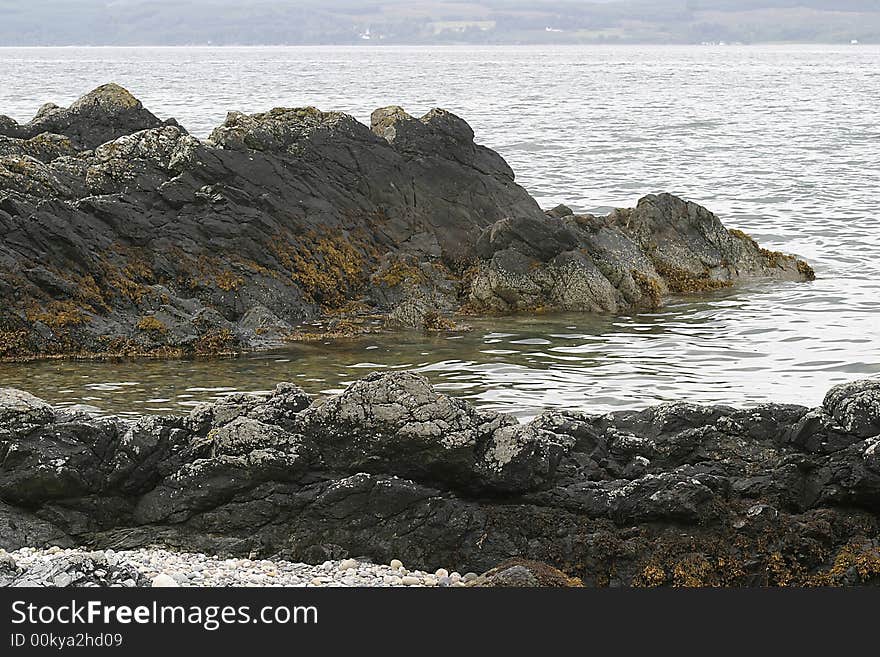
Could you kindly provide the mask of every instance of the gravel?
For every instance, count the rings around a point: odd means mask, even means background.
[[[9,553],[0,548],[0,586],[37,586],[206,587],[280,587],[460,587],[477,578],[475,573],[462,574],[441,568],[434,572],[406,569],[402,561],[395,559],[389,564],[378,564],[356,559],[329,561],[316,565],[279,560],[228,559],[197,553],[175,552],[162,549],[112,550],[94,551],[53,547],[46,549],[23,548]]]

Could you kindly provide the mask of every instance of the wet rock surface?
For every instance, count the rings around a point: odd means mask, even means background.
[[[735,284],[745,278],[812,279],[812,269],[792,257],[762,249],[743,233],[726,230],[710,211],[669,195],[645,197],[634,210],[617,210],[607,217],[578,216],[562,205],[544,214],[500,155],[474,141],[473,131],[463,119],[438,108],[417,119],[396,106],[375,111],[369,127],[344,114],[308,108],[279,108],[253,115],[232,112],[206,141],[194,138],[172,120],[161,121],[125,89],[109,83],[65,108],[47,105],[26,125],[0,116],[0,346],[0,358],[21,359],[59,355],[205,355],[271,347],[286,340],[310,337],[303,324],[318,321],[324,334],[349,334],[384,324],[448,331],[457,313],[506,313],[551,309],[606,313],[658,307],[671,295],[695,293]]]
[[[524,424],[437,393],[419,375],[395,373],[368,376],[336,397],[311,401],[295,385],[281,385],[269,396],[242,395],[195,409],[188,417],[102,418],[51,408],[26,394],[5,390],[0,395],[0,538],[6,550],[45,545],[82,545],[115,550],[159,546],[182,551],[317,563],[366,555],[385,563],[404,554],[408,566],[428,572],[439,564],[461,572],[484,572],[513,557],[544,562],[589,586],[722,585],[851,585],[880,583],[880,437],[874,379],[833,387],[821,408],[768,404],[748,409],[678,403],[601,415],[553,411]],[[538,577],[526,567],[512,567],[495,584]]]

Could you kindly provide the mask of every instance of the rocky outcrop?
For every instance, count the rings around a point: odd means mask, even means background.
[[[415,374],[370,375],[334,398],[312,401],[297,387],[285,383],[268,396],[240,395],[195,409],[188,417],[100,418],[51,407],[26,394],[5,389],[0,395],[0,548],[54,544],[126,549],[158,544],[188,551],[291,559],[315,563],[364,554],[385,562],[402,553],[416,569],[442,563],[461,571],[484,571],[514,556],[545,562],[590,586],[875,584],[880,582],[880,388],[874,379],[833,387],[820,408],[770,404],[747,409],[679,403],[602,415],[553,411],[525,424],[438,393]],[[507,565],[491,577],[499,584],[543,578],[521,563]]]
[[[370,128],[346,115],[309,108],[277,109],[251,116],[232,112],[207,140],[196,139],[172,121],[160,121],[125,90],[111,83],[91,92],[66,109],[46,105],[27,125],[0,116],[0,351],[0,358],[15,359],[56,355],[182,355],[215,354],[272,346],[307,333],[298,327],[318,321],[324,332],[358,332],[368,317],[383,316],[392,324],[442,330],[453,326],[455,312],[513,312],[539,308],[610,312],[658,306],[666,296],[730,285],[744,277],[811,278],[808,266],[790,257],[761,250],[749,237],[726,229],[706,209],[670,196],[647,197],[635,209],[600,218],[574,215],[563,206],[545,215],[497,153],[475,143],[472,128],[449,112],[433,110],[418,120],[395,107],[375,111]]]
[[[172,120],[163,122],[145,108],[129,91],[114,83],[100,86],[79,99],[66,109],[51,103],[44,104],[31,121],[21,125],[6,116],[0,116],[0,136],[29,140],[42,135],[49,139],[56,139],[60,136],[64,137],[72,148],[83,150],[93,149],[116,138],[164,125],[178,125]]]
[[[742,279],[773,278],[780,280],[808,280],[815,276],[807,264],[791,256],[765,250],[741,231],[727,231],[716,216],[701,206],[663,193],[642,198],[635,209],[616,211],[606,217],[573,214],[566,208],[555,208],[544,218],[505,218],[485,230],[477,241],[479,262],[470,287],[469,302],[474,309],[508,312],[543,308],[595,312],[619,312],[636,308],[657,308],[668,296],[708,291],[731,286]]]

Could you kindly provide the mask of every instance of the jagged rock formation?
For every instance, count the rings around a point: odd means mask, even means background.
[[[365,315],[378,314],[397,324],[445,328],[454,312],[522,312],[537,308],[611,312],[659,306],[667,295],[714,289],[754,275],[801,281],[813,277],[809,266],[789,256],[762,250],[746,235],[725,229],[710,211],[668,195],[644,198],[635,210],[620,210],[605,218],[541,211],[497,153],[475,143],[473,132],[462,119],[438,109],[417,120],[398,108],[377,109],[368,128],[347,115],[308,108],[275,110],[250,116],[232,112],[206,141],[195,139],[173,121],[160,121],[125,90],[113,84],[96,89],[66,109],[46,105],[29,124],[0,120],[0,359],[83,354],[211,354],[277,345],[305,321],[323,318],[340,330],[357,330]]]
[[[130,92],[116,84],[110,83],[99,87],[77,100],[68,108],[62,108],[52,103],[44,104],[30,122],[20,125],[11,118],[0,115],[0,135],[27,140],[43,135],[50,139],[66,138],[69,148],[81,150],[92,149],[117,138],[140,131],[167,125],[177,125],[174,120],[162,121],[146,109]],[[72,154],[66,151],[58,154]]]
[[[866,380],[832,388],[820,408],[768,404],[749,409],[674,403],[639,411],[598,415],[552,411],[526,424],[439,394],[415,374],[370,375],[330,400],[312,402],[298,387],[286,383],[266,397],[244,394],[198,408],[188,417],[98,418],[53,408],[24,392],[2,390],[0,399],[0,547],[84,544],[101,548],[125,549],[157,544],[193,551],[316,561],[365,554],[382,561],[404,554],[414,568],[443,563],[457,569],[483,571],[513,556],[546,562],[589,585],[795,585],[880,583],[880,380]],[[498,578],[498,584],[530,575],[517,568]]]
[[[642,197],[635,209],[617,210],[606,217],[573,214],[568,208],[555,209],[542,219],[516,217],[503,219],[484,231],[477,243],[478,265],[470,287],[469,301],[477,308],[504,312],[545,308],[597,312],[618,312],[634,308],[657,308],[669,294],[685,294],[727,287],[742,278],[772,277],[784,280],[808,280],[814,275],[807,264],[792,257],[761,249],[756,242],[740,231],[727,231],[715,215],[698,205],[667,194]]]

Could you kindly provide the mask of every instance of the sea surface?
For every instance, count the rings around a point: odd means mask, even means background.
[[[142,413],[185,412],[190,405],[237,391],[267,390],[288,379],[315,393],[337,391],[371,370],[412,369],[423,373],[443,389],[486,406],[527,417],[553,407],[599,412],[672,400],[750,405],[766,401],[819,404],[830,385],[880,373],[880,46],[542,47],[0,48],[0,112],[24,122],[47,100],[64,106],[99,84],[114,80],[126,87],[162,118],[173,116],[197,136],[207,136],[229,110],[256,112],[276,106],[311,106],[344,111],[367,123],[373,108],[395,104],[418,116],[436,105],[459,114],[473,126],[478,141],[500,152],[512,164],[520,182],[546,207],[564,202],[577,211],[600,213],[616,206],[631,206],[646,193],[670,191],[711,208],[727,226],[745,230],[766,247],[796,253],[813,263],[819,279],[811,283],[762,284],[671,303],[661,311],[630,316],[547,315],[471,321],[471,331],[441,336],[412,332],[292,346],[282,351],[222,360],[103,363],[55,362],[0,366],[0,386],[18,386],[57,404],[86,404],[103,412]]]

